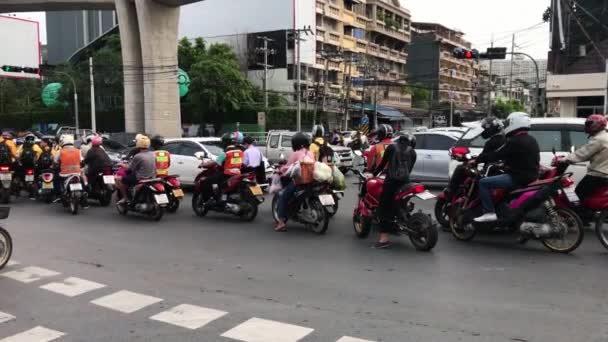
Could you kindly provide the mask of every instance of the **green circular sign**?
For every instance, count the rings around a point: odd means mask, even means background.
[[[45,106],[50,107],[61,105],[59,98],[60,92],[63,87],[61,83],[50,83],[43,88],[41,97],[43,102]]]
[[[183,97],[187,95],[189,91],[190,82],[190,78],[188,74],[183,70],[179,68],[178,69],[178,81],[179,93],[180,97]]]

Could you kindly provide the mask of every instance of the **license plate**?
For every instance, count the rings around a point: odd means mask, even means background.
[[[427,191],[424,192],[416,195],[417,197],[423,200],[427,200],[432,199],[437,197],[433,194]]]
[[[103,178],[105,184],[108,185],[114,185],[115,183],[115,179],[114,175],[104,175]]]
[[[42,183],[42,189],[52,189],[54,188],[54,184],[52,183],[48,183],[44,182],[46,183]]]
[[[319,195],[319,199],[322,205],[325,206],[331,206],[335,205],[335,201],[333,196],[328,194],[323,194],[325,195]]]
[[[0,181],[11,181],[12,179],[12,174],[8,173],[0,173]]]
[[[184,197],[184,193],[182,189],[174,189],[173,192],[173,196],[177,198],[182,198]]]
[[[73,183],[75,184],[70,184],[70,190],[73,191],[82,191],[83,189],[82,184],[78,183]]]
[[[254,185],[256,186],[251,186],[250,189],[251,193],[255,196],[259,196],[263,195],[263,193],[262,188],[258,185]]]
[[[34,180],[34,175],[26,175],[25,177],[25,181],[28,182],[33,182]]]
[[[581,201],[573,188],[567,188],[563,190],[565,191],[564,192],[569,201],[574,203],[579,202]]]
[[[162,205],[164,204],[168,204],[169,202],[169,200],[166,194],[158,194],[160,195],[155,195],[155,199],[157,203],[158,204]]]

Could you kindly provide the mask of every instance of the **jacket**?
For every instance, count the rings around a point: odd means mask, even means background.
[[[169,174],[170,161],[171,161],[170,157],[170,153],[167,151],[162,150],[158,150],[154,152],[156,160],[156,170],[157,176],[168,176]]]
[[[608,132],[603,131],[589,138],[589,142],[574,152],[567,156],[567,160],[573,163],[577,163],[589,161],[590,163],[588,167],[588,175],[592,176],[608,178]]]
[[[309,147],[309,151],[313,153],[314,157],[315,160],[319,160],[320,152],[320,146],[324,145],[326,140],[322,137],[318,137],[313,139],[313,143],[311,143]]]
[[[494,162],[502,160],[505,164],[506,172],[511,175],[516,186],[524,186],[538,179],[539,174],[540,156],[540,148],[535,138],[525,132],[519,132],[507,138],[504,147],[494,152],[489,152],[479,156],[476,162],[483,163]]]
[[[377,168],[373,170],[373,174],[377,175],[381,173],[389,164],[391,159],[393,158],[393,154],[398,153],[400,148],[407,149],[409,146],[399,146],[395,144],[392,144],[387,146],[380,163]],[[411,173],[415,164],[417,160],[417,154],[414,148],[410,148],[409,153],[409,157],[407,161],[407,165],[400,165],[400,167],[408,167],[408,173]],[[386,176],[389,177],[389,175]]]
[[[88,173],[91,174],[112,166],[111,160],[105,151],[100,147],[91,147],[87,153],[85,157],[84,162],[88,167]]]
[[[387,138],[372,146],[368,160],[367,169],[370,171],[375,170],[380,164],[383,158],[384,153],[388,145],[392,145],[392,139]]]
[[[13,162],[16,161],[17,155],[18,157],[17,151],[17,147],[13,139],[5,139],[1,137],[0,138],[0,143],[1,143],[5,142],[11,156],[11,158]]]

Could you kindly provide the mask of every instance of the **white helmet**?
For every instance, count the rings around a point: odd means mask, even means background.
[[[65,134],[60,137],[60,146],[63,147],[66,145],[74,145],[74,137],[73,135]]]
[[[522,112],[514,112],[509,115],[505,121],[505,134],[509,134],[521,129],[531,129],[531,120],[530,116],[526,113]]]

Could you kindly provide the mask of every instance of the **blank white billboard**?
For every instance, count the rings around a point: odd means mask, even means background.
[[[41,61],[40,42],[39,23],[34,21],[19,18],[0,16],[0,77],[29,78],[39,79],[39,75],[35,74],[31,74],[7,72],[2,71],[1,67],[5,65],[21,67],[39,68]]]

